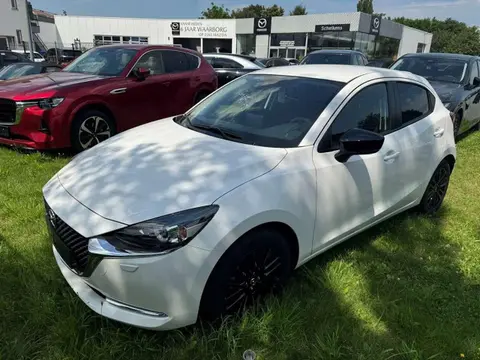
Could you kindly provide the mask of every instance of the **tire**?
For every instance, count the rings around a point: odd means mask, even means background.
[[[453,122],[454,132],[454,137],[457,138],[460,133],[460,129],[462,120],[462,115],[460,112],[456,112],[458,113],[455,113],[455,118]]]
[[[79,113],[75,118],[72,124],[71,131],[71,143],[73,148],[76,152],[80,152],[86,150],[111,137],[116,134],[116,129],[114,121],[104,112],[97,110],[87,110]]]
[[[194,102],[194,105],[198,103],[209,95],[211,93],[204,91],[200,92],[196,95]]]
[[[274,229],[260,228],[244,235],[225,252],[215,267],[208,280],[202,296],[200,307],[200,318],[207,320],[214,320],[224,315],[242,312],[247,308],[270,293],[276,293],[281,290],[292,271],[291,255],[287,240],[284,235]]]
[[[440,208],[442,204],[446,194],[448,188],[451,171],[450,165],[444,159],[439,165],[432,176],[425,192],[419,205],[419,210],[423,213],[428,215],[432,215],[436,213]]]

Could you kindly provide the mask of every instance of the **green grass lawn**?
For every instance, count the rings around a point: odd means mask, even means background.
[[[458,359],[480,359],[480,132],[469,135],[458,144],[458,159],[444,206],[435,218],[427,218],[411,212],[399,216],[349,241],[332,251],[313,260],[296,272],[283,296],[269,299],[265,305],[239,318],[229,319],[218,325],[199,324],[177,331],[156,333],[132,328],[97,316],[79,300],[64,280],[54,261],[49,238],[44,224],[41,188],[68,160],[39,154],[24,154],[0,147],[0,359],[116,359],[241,359],[244,349],[253,349],[260,359]]]

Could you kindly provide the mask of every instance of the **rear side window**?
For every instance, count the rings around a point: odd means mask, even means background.
[[[327,133],[320,146],[320,151],[331,151],[339,149],[339,141],[342,135],[351,129],[358,128],[367,130],[381,134],[391,130],[391,123],[388,100],[388,96],[386,84],[380,83],[365,88],[358,92],[347,104],[341,111],[334,121],[328,133]]]
[[[240,69],[244,67],[243,66],[237,62],[233,60],[225,58],[215,58],[213,65],[214,68],[236,69]]]
[[[166,73],[177,73],[182,72],[189,71],[190,67],[190,62],[185,53],[180,51],[176,51],[164,50],[162,53],[163,61]]]
[[[418,120],[430,114],[432,107],[429,92],[423,87],[414,84],[398,82],[397,85],[398,98],[400,107],[401,115],[402,125]]]
[[[187,56],[188,66],[188,70],[193,70],[197,68],[198,68],[199,64],[199,59],[197,56],[190,54],[185,54],[186,58]]]

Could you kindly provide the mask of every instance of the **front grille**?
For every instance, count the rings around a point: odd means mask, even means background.
[[[0,123],[9,124],[14,124],[16,120],[16,105],[15,101],[7,99],[0,99]]]
[[[45,202],[46,210],[46,217],[47,223],[50,229],[61,243],[60,245],[64,245],[69,253],[69,256],[67,256],[57,249],[65,262],[71,269],[75,270],[78,274],[82,275],[87,267],[88,259],[88,239],[79,234],[55,214]]]

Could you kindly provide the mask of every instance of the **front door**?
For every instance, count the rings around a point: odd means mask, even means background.
[[[109,94],[109,100],[116,104],[116,107],[123,110],[119,116],[122,120],[118,125],[120,131],[124,130],[152,121],[168,117],[171,112],[170,108],[173,101],[175,101],[170,91],[171,82],[169,75],[165,73],[161,51],[156,50],[145,53],[136,64],[127,78],[113,84]],[[135,77],[133,71],[140,68],[145,68],[150,70],[150,75],[143,80]]]
[[[394,134],[388,134],[392,129],[392,115],[390,110],[393,99],[389,92],[393,93],[392,87],[386,83],[377,83],[356,91],[335,119],[320,142],[318,148],[314,148],[313,158],[317,176],[317,210],[313,250],[314,252],[331,245],[385,214],[398,202],[403,198],[404,194],[400,176],[401,170],[398,165],[398,161],[402,156]],[[351,128],[361,128],[385,135],[385,141],[380,151],[374,154],[353,156],[345,163],[338,162],[334,157],[339,148],[340,137]]]

